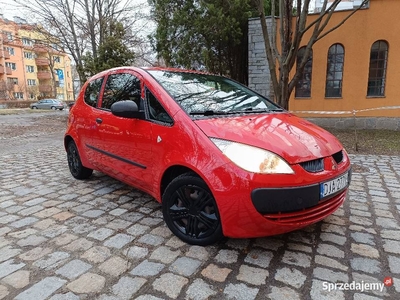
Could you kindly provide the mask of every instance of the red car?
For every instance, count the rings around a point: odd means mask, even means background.
[[[340,207],[345,200],[351,177],[351,166],[348,155],[338,140],[325,130],[282,109],[267,99],[244,86],[225,77],[190,71],[171,69],[123,67],[105,71],[94,76],[84,85],[75,104],[71,109],[64,141],[70,171],[76,179],[87,179],[95,169],[148,193],[161,203],[165,222],[173,233],[187,243],[201,245],[213,244],[224,236],[237,238],[256,237],[280,234],[301,228],[324,219]]]

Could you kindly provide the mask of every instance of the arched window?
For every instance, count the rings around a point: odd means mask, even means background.
[[[388,57],[388,44],[386,41],[380,40],[374,43],[371,48],[370,59],[369,73],[368,84],[367,96],[384,96],[385,88],[386,77],[386,73]]]
[[[343,76],[344,54],[344,47],[340,44],[334,44],[329,48],[327,60],[327,71],[326,80],[325,97],[329,98],[332,97],[342,97],[342,82]]]
[[[302,74],[296,86],[295,93],[295,97],[311,97],[311,90],[312,68],[312,63],[313,53],[311,48],[308,60],[305,66]],[[297,56],[297,68],[299,68],[299,66],[303,58],[305,53],[306,47],[303,47],[299,49]]]

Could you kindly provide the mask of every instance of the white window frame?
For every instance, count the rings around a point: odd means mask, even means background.
[[[26,72],[29,73],[34,73],[35,71],[35,70],[34,66],[31,65],[27,65],[26,68]]]
[[[36,80],[34,79],[27,79],[27,85],[30,86],[36,86]]]

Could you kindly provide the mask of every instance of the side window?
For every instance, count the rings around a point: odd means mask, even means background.
[[[119,74],[113,74],[108,77],[103,95],[101,107],[105,109],[110,109],[112,104],[119,101],[127,100],[131,100],[135,102],[140,109],[141,91],[140,84],[140,80],[132,74],[126,73],[121,73]]]
[[[156,121],[163,122],[161,123],[173,124],[173,120],[166,111],[161,104],[152,93],[148,90],[146,90],[146,96],[148,101],[149,111],[149,119]]]
[[[103,78],[98,78],[98,79],[91,81],[88,85],[85,91],[84,99],[85,103],[93,107],[96,107],[98,101],[101,88],[103,80]]]

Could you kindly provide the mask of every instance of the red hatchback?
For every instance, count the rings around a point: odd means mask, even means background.
[[[161,203],[165,222],[173,233],[187,243],[205,245],[216,242],[224,236],[238,238],[268,236],[295,230],[319,221],[331,214],[343,204],[351,177],[351,167],[348,155],[338,140],[326,131],[309,122],[283,110],[267,99],[236,82],[224,77],[195,72],[171,69],[123,67],[105,71],[94,76],[84,85],[70,113],[65,138],[65,145],[70,171],[76,179],[87,179],[95,169],[148,193]]]

